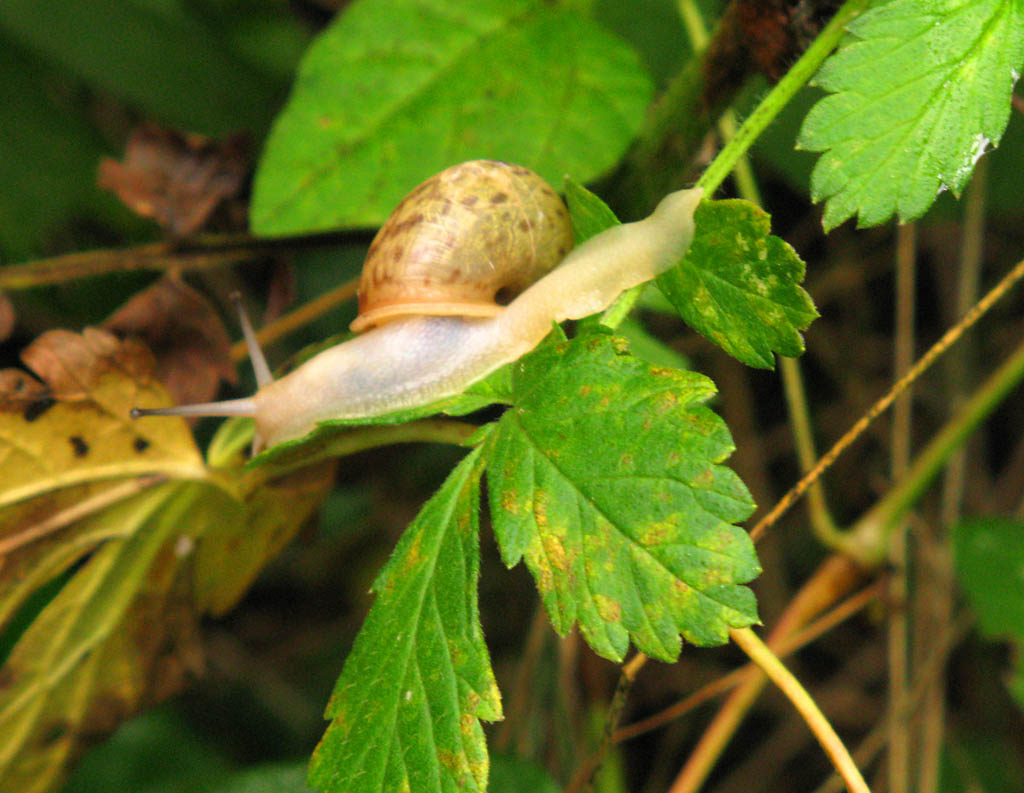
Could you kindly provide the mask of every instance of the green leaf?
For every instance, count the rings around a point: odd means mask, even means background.
[[[998,638],[1012,637],[1024,642],[1024,523],[1004,518],[986,517],[962,522],[954,528],[953,535],[956,571],[961,585],[977,615],[980,629],[986,636]]]
[[[860,226],[880,224],[896,213],[904,223],[925,213],[940,190],[949,189],[957,196],[966,184],[978,158],[1000,140],[1009,118],[1011,91],[1024,63],[1024,4],[1019,0],[893,0],[869,11],[849,25],[853,38],[824,64],[815,82],[831,93],[809,112],[797,141],[800,148],[824,152],[812,174],[812,195],[816,201],[828,199],[823,222],[828,230],[857,213]]]
[[[960,584],[977,616],[981,634],[993,639],[1008,639],[1017,646],[1013,675],[1007,682],[1010,691],[1020,706],[1024,709],[1024,661],[1021,654],[1024,645],[1024,522],[994,517],[984,517],[963,522],[954,527],[953,535],[955,568]]]
[[[0,258],[5,262],[27,258],[44,250],[44,244],[61,225],[82,214],[92,214],[107,201],[95,186],[95,164],[104,152],[100,136],[59,100],[58,87],[63,84],[63,77],[42,65],[0,31],[0,82],[4,87],[4,98],[0,108],[0,182],[4,187],[0,194]]]
[[[378,226],[405,193],[425,178],[460,160],[487,157],[519,162],[557,184],[567,170],[586,181],[613,167],[638,129],[652,91],[650,81],[633,50],[591,20],[561,5],[538,0],[356,0],[335,21],[307,51],[289,102],[270,135],[255,181],[251,227],[262,235],[350,226]]]
[[[613,226],[621,224],[613,212],[602,199],[570,177],[565,177],[564,182],[565,197],[570,213],[577,245]]]
[[[662,660],[674,660],[680,649],[680,634],[693,644],[712,645],[727,641],[729,627],[744,627],[757,622],[755,598],[745,584],[761,571],[749,535],[733,524],[748,517],[754,506],[746,488],[733,472],[720,464],[734,449],[726,424],[703,404],[715,391],[713,383],[699,374],[652,366],[624,353],[623,342],[598,332],[543,347],[520,361],[515,371],[516,406],[505,413],[489,442],[488,477],[492,519],[504,562],[511,567],[525,557],[556,630],[564,635],[578,619],[584,637],[598,654],[621,661],[631,638],[639,650]]]
[[[479,720],[501,719],[500,701],[479,622],[477,598],[479,485],[481,448],[464,458],[411,524],[373,587],[378,597],[355,641],[326,712],[332,722],[313,757],[309,781],[320,790],[350,793],[408,791],[485,790],[488,772],[487,750]]]
[[[29,0],[5,0],[0,5],[0,23],[15,39],[60,63],[91,83],[139,104],[146,112],[189,130],[215,135],[266,125],[278,98],[279,84],[230,52],[219,32],[206,23],[190,4],[181,0],[119,0],[97,3],[87,0],[65,0],[57,5]]]
[[[491,770],[488,788],[489,793],[558,793],[561,789],[544,768],[531,761],[521,757],[509,755],[494,755],[491,759]]]
[[[638,358],[647,362],[660,366],[681,369],[690,369],[690,363],[686,356],[647,331],[641,323],[631,317],[627,317],[616,329],[616,333],[627,341],[630,352]]]
[[[696,228],[694,239],[683,262],[657,279],[658,286],[689,325],[748,366],[770,369],[774,367],[773,351],[792,358],[803,353],[804,346],[801,334],[818,315],[809,296],[800,286],[804,276],[804,264],[792,248],[781,239],[770,234],[770,216],[754,205],[741,199],[700,203],[695,216]]]

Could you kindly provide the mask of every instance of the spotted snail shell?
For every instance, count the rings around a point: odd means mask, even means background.
[[[477,160],[454,165],[420,184],[399,204],[372,241],[363,270],[358,293],[360,314],[350,327],[358,332],[401,316],[424,315],[495,316],[510,299],[558,265],[573,246],[573,232],[566,207],[553,189],[539,175],[521,166],[490,160]]]

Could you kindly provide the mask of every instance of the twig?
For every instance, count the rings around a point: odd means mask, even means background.
[[[565,789],[564,793],[578,793],[591,783],[593,776],[600,767],[609,750],[615,742],[615,733],[635,678],[649,658],[644,653],[637,653],[630,661],[623,665],[618,682],[605,718],[601,741],[596,751],[583,765],[572,781]]]
[[[736,686],[754,669],[749,663],[709,683],[668,708],[617,730],[613,736],[616,743],[628,740],[656,729],[682,716],[722,693]],[[774,650],[780,657],[785,657],[812,642],[861,610],[881,594],[883,581],[879,580],[856,593],[804,628],[780,638]]]
[[[268,323],[255,333],[260,346],[265,347],[294,330],[307,324],[355,295],[360,279],[356,278],[348,281]],[[243,340],[232,345],[230,353],[234,361],[244,360],[248,355],[247,346]]]
[[[299,250],[334,246],[351,237],[352,232],[330,232],[269,239],[258,239],[245,235],[228,235],[192,241],[150,243],[129,248],[96,250],[73,253],[0,268],[0,290],[18,290],[118,272],[150,270],[188,270],[203,269],[236,263],[281,250]]]
[[[806,473],[814,466],[816,455],[808,406],[799,363],[796,359],[782,357],[779,362],[796,452],[802,471]],[[820,480],[811,485],[808,492],[808,511],[811,527],[818,539],[827,547],[837,550],[841,545],[842,535],[829,511],[823,486]]]
[[[730,634],[733,640],[761,669],[791,701],[821,745],[838,772],[843,778],[850,793],[871,793],[847,749],[827,719],[805,689],[778,658],[757,636],[750,628],[732,630]]]
[[[1024,260],[1022,260],[955,325],[948,330],[889,391],[874,404],[832,447],[805,476],[801,478],[753,528],[750,533],[756,541],[775,523],[832,464],[900,394],[921,376],[934,362],[972,326],[1024,276]]]
[[[696,746],[676,778],[672,788],[675,793],[693,793],[698,790],[766,683],[766,677],[757,668],[751,668],[725,702],[702,734]],[[782,637],[795,631],[847,593],[861,577],[861,572],[847,556],[836,554],[825,560],[789,603],[769,637],[769,645],[774,649]]]

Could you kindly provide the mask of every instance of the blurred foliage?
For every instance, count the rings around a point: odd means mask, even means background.
[[[0,179],[0,263],[151,241],[162,233],[95,186],[100,158],[118,154],[139,121],[220,137],[245,130],[260,153],[309,43],[341,3],[221,0],[125,0],[52,4],[6,0],[0,4]],[[126,723],[109,741],[87,753],[65,791],[303,791],[304,764],[323,729],[322,709],[372,601],[367,592],[401,535],[464,451],[435,445],[397,445],[346,458],[316,528],[306,531],[265,571],[235,611],[207,625],[209,667],[206,678],[180,699]],[[828,447],[891,381],[894,229],[886,226],[856,235],[847,223],[825,237],[808,195],[817,155],[793,148],[798,129],[822,91],[808,87],[758,141],[751,155],[773,230],[807,260],[807,288],[822,314],[807,336],[803,364],[819,449]],[[484,526],[480,616],[511,725],[488,727],[494,791],[562,789],[594,744],[586,714],[591,703],[605,704],[619,672],[572,635],[559,644],[547,628],[526,636],[538,602],[528,571],[506,571]],[[775,375],[745,368],[671,319],[661,298],[650,295],[625,335],[655,341],[636,355],[677,365],[681,355],[715,379],[721,393],[713,399],[737,443],[733,464],[759,504],[770,505],[798,476],[782,390]],[[1024,767],[1024,717],[1007,693],[1008,642],[968,637],[947,661],[949,732],[944,746],[942,791],[1017,791]],[[884,617],[880,609],[836,630],[797,659],[843,737],[868,735],[885,717]],[[813,789],[830,769],[775,702],[763,702],[706,789],[774,792]],[[615,37],[638,67],[638,81],[659,91],[684,69],[691,51],[673,0],[566,0],[557,7],[589,15],[588,30]],[[189,277],[208,294],[222,297],[234,289],[264,295],[272,282],[286,300],[308,301],[355,274],[370,236],[351,232],[334,248],[267,257],[235,272],[215,271]],[[1024,402],[1009,399],[970,448],[965,500],[969,514],[1021,516]],[[123,274],[13,293],[19,321],[3,365],[15,365],[15,352],[47,328],[97,322],[146,284],[150,276]],[[982,279],[990,283],[1024,252],[1020,163],[1024,155],[1024,122],[1015,110],[979,186],[987,196]],[[917,224],[920,344],[935,338],[957,318],[952,268],[964,235],[964,205],[945,194]],[[969,340],[966,368],[953,372],[935,369],[921,385],[915,411],[915,444],[925,442],[947,418],[947,395],[972,388],[1022,338],[1024,303],[1018,293],[1007,299]],[[770,625],[824,554],[799,507],[774,529],[760,549],[766,572],[754,585],[763,621]],[[834,515],[844,523],[865,512],[888,486],[889,425],[884,420],[839,460],[826,482]],[[628,790],[664,790],[707,721],[702,714],[622,746],[617,760]],[[649,665],[632,690],[627,721],[654,712],[736,665],[732,651],[685,652],[675,666]],[[991,572],[1024,563],[1006,542],[964,587],[979,614],[991,612],[978,602],[1012,577]],[[66,582],[56,577],[18,612],[0,639],[3,656]],[[274,361],[341,328],[353,311],[346,305],[271,350]],[[576,177],[604,178],[599,191],[614,206],[630,205],[610,168],[639,121],[632,117],[613,157]],[[762,78],[745,79],[736,104],[742,118],[768,91]],[[939,524],[938,498],[924,499],[915,526]],[[1020,595],[1010,588],[993,610],[1008,618]],[[721,13],[720,4],[701,4],[710,28]],[[706,163],[709,149],[687,153]]]

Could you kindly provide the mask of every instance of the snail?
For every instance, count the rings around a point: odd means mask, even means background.
[[[251,398],[157,409],[133,409],[132,415],[249,416],[256,420],[255,450],[307,435],[320,422],[331,419],[362,418],[425,405],[453,395],[536,347],[557,322],[587,316],[606,309],[623,291],[655,277],[683,259],[693,236],[693,215],[703,192],[699,188],[669,193],[647,219],[610,228],[571,250],[572,232],[565,206],[552,188],[531,170],[502,162],[482,160],[455,165],[420,184],[401,202],[372,241],[358,291],[360,314],[350,327],[361,334],[323,351],[280,379],[273,379],[244,312],[240,319],[259,387]],[[518,293],[505,306],[494,299],[505,293]]]

